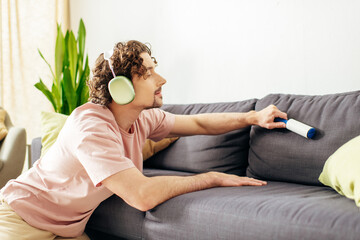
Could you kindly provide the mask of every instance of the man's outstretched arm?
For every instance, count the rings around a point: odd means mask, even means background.
[[[179,195],[187,193],[215,187],[242,186],[246,185],[253,186],[261,186],[266,184],[266,182],[250,178],[216,172],[211,172],[190,176],[164,176],[146,177],[137,168],[131,168],[113,175],[106,179],[102,182],[108,189],[120,197],[131,206],[142,211],[146,211],[169,199]]]
[[[287,113],[282,112],[273,105],[271,105],[266,108],[258,112],[252,111],[245,113],[214,113],[190,115],[176,115],[174,126],[169,135],[169,137],[178,136],[201,135],[214,135],[221,134],[238,129],[250,126],[251,125],[258,125],[267,129],[280,128],[286,128],[285,123],[281,122],[274,122],[274,119],[278,117],[287,119]]]
[[[187,193],[215,187],[244,186],[244,185],[257,186],[261,186],[266,184],[266,182],[251,178],[216,172],[210,172],[186,177],[178,176],[166,176],[146,177],[137,168],[132,168],[120,172],[109,177],[102,182],[108,189],[120,197],[131,206],[142,211],[146,211],[169,199],[179,195]],[[270,106],[258,112],[252,111],[245,113],[216,113],[192,115],[176,115],[175,124],[169,136],[180,136],[204,134],[205,135],[212,135],[225,133],[234,130],[252,125],[258,125],[269,129],[286,127],[283,122],[274,122],[274,118],[278,117],[287,119],[287,115],[277,109],[274,105]]]

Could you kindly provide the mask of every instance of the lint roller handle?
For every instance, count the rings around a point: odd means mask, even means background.
[[[306,138],[310,139],[314,137],[316,131],[315,128],[293,119],[286,120],[286,119],[279,118],[275,118],[274,122],[283,122],[286,124],[286,128],[291,131],[296,133]]]

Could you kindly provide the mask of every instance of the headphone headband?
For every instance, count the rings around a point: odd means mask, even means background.
[[[116,76],[114,72],[113,68],[111,64],[110,59],[113,54],[113,49],[110,50],[103,53],[104,54],[104,58],[107,62],[108,61],[109,66],[112,72],[114,79]]]

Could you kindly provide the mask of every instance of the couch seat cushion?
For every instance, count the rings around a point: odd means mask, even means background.
[[[309,186],[290,183],[268,182],[268,185],[261,187],[239,187],[215,188],[181,195],[167,201],[146,213],[143,228],[143,239],[223,239],[262,240],[275,239],[279,240],[298,239],[359,239],[360,233],[360,215],[359,210],[352,201],[338,194],[330,188],[317,186]]]
[[[214,136],[206,136],[202,135],[196,136],[182,137],[169,147],[145,162],[145,166],[151,168],[156,168],[197,173],[211,171],[217,171],[241,175],[245,175],[248,162],[249,139],[250,127],[241,129],[225,134]],[[224,103],[202,104],[178,105],[166,105],[162,108],[166,111],[177,114],[193,114],[219,112],[247,112],[254,109],[256,100],[252,100]]]
[[[307,139],[286,129],[267,130],[256,126],[252,128],[250,136],[249,167],[247,172],[248,176],[260,178],[267,180],[301,183],[315,185],[321,185],[318,178],[323,168],[325,162],[338,148],[351,139],[360,134],[359,120],[360,116],[360,91],[346,93],[325,95],[323,96],[308,96],[277,94],[271,94],[258,101],[256,105],[256,110],[260,110],[271,104],[276,105],[279,109],[288,113],[288,117],[299,121],[316,128],[316,134],[314,139]]]

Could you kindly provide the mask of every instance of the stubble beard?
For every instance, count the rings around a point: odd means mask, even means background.
[[[163,105],[162,101],[161,102],[157,102],[156,100],[156,96],[154,96],[154,98],[152,106],[150,106],[144,109],[148,109],[159,108]],[[163,98],[161,95],[161,101]]]

